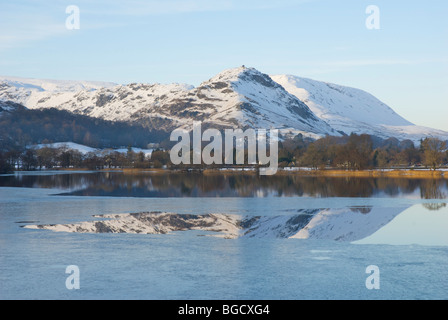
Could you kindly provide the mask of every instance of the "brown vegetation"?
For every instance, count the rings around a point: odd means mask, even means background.
[[[291,139],[287,139],[279,142],[278,161],[279,168],[292,167],[298,168],[302,167],[314,169],[310,171],[285,171],[279,170],[279,174],[333,175],[374,177],[378,176],[401,177],[424,177],[439,178],[445,175],[437,169],[448,165],[448,154],[446,142],[433,138],[422,139],[420,144],[417,148],[412,141],[399,141],[395,139],[380,140],[368,135],[352,135],[342,137],[327,137],[314,141],[299,135]],[[32,149],[0,151],[0,174],[14,170],[32,170],[61,168],[66,169],[86,168],[90,170],[108,170],[123,169],[127,171],[165,169],[205,171],[206,175],[217,172],[221,174],[233,173],[233,169],[252,168],[252,171],[244,171],[248,174],[258,173],[258,165],[252,165],[237,166],[231,165],[173,165],[170,160],[170,152],[162,149],[154,150],[150,158],[143,153],[136,153],[129,147],[127,153],[121,153],[110,150],[86,154],[82,154],[78,151],[65,148],[55,148],[46,147],[36,150]],[[247,164],[247,149],[245,159]],[[432,172],[420,169],[430,169]]]

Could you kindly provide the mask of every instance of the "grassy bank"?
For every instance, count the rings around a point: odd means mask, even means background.
[[[309,171],[305,174],[321,176],[340,177],[379,177],[402,178],[428,178],[435,179],[448,178],[448,174],[444,174],[444,171],[420,170],[405,169],[401,170],[361,170],[357,171],[343,170],[323,170]],[[303,171],[299,171],[300,173],[303,173]]]
[[[444,178],[448,179],[448,171],[417,169],[405,169],[383,170],[378,169],[370,170],[349,170],[327,169],[321,169],[315,170],[300,168],[302,169],[287,170],[279,168],[276,175],[292,175],[313,176],[336,177],[364,177],[366,178],[371,177],[375,178],[379,177],[402,178],[417,178],[440,179]],[[204,174],[258,174],[258,171],[254,170],[249,171],[233,170],[226,170],[208,169],[204,170]]]
[[[314,170],[307,168],[295,168],[287,169],[279,168],[276,175],[293,175],[312,176],[335,177],[371,177],[375,178],[379,177],[402,178],[413,178],[444,179],[448,179],[448,171],[423,169],[394,169],[383,170],[379,169],[367,170],[349,170],[327,169],[320,169]],[[256,169],[250,168],[231,168],[227,169],[206,169],[202,170],[196,169],[192,169],[191,172],[201,173],[207,175],[258,175],[259,173]],[[124,169],[104,169],[99,171],[108,172],[122,172],[126,174],[137,174],[142,173],[161,174],[176,173],[183,174],[189,172],[185,170],[169,169],[154,169],[122,168]],[[69,169],[56,169],[63,171],[78,171],[83,170],[88,171],[88,168],[71,168]]]

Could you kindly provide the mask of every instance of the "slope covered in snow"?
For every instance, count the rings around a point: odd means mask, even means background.
[[[128,152],[128,148],[113,149],[107,148],[109,149],[101,149],[93,148],[83,145],[72,142],[56,142],[58,143],[40,144],[31,146],[30,148],[35,149],[39,149],[47,147],[50,148],[60,148],[77,151],[85,155],[92,152],[100,154],[116,152],[125,154]],[[145,149],[133,147],[131,149],[134,153],[138,153],[143,152],[145,156],[150,157],[154,149]]]
[[[180,127],[191,130],[193,121],[202,121],[206,126],[263,129],[281,129],[283,133],[299,133],[315,138],[327,135],[358,134],[366,133],[386,139],[392,137],[402,140],[410,139],[416,142],[425,137],[438,137],[448,141],[448,132],[414,125],[396,113],[388,106],[370,94],[361,90],[289,75],[268,76],[255,69],[242,67],[225,70],[196,87],[186,84],[148,84],[136,83],[121,85],[105,82],[71,81],[28,79],[9,77],[0,77],[0,102],[17,103],[31,109],[57,108],[76,114],[113,121],[121,121],[140,124],[147,128],[151,128],[168,132]],[[8,106],[2,110],[9,110]]]
[[[74,92],[82,90],[86,90],[90,91],[95,90],[106,87],[112,87],[118,85],[110,82],[92,81],[81,81],[61,80],[57,80],[37,79],[16,77],[4,76],[0,76],[0,83],[13,87],[23,92],[44,92],[44,91],[52,93],[63,92]]]
[[[174,100],[167,101],[165,107],[170,110],[171,115],[180,112],[188,117],[219,125],[244,128],[246,127],[267,129],[271,128],[284,129],[294,129],[302,132],[307,135],[311,133],[316,135],[337,134],[328,124],[321,120],[301,101],[292,95],[266,75],[253,68],[243,67],[226,70],[213,77],[185,95]]]
[[[135,113],[141,109],[153,105],[157,105],[157,100],[162,96],[169,96],[180,90],[185,90],[191,86],[173,84],[171,85],[145,85],[141,84],[117,85],[112,83],[108,83],[44,80],[7,78],[0,78],[0,100],[7,101],[13,101],[21,104],[30,109],[55,108],[96,118],[115,121],[127,121],[133,118]]]
[[[85,86],[81,88],[71,84],[63,85],[42,84],[37,81],[14,82],[9,80],[0,81],[0,100],[9,100],[20,103],[29,108],[56,108],[97,118],[145,123],[151,123],[159,128],[170,130],[180,127],[191,127],[193,120],[207,122],[218,126],[262,129],[289,129],[316,137],[328,134],[338,134],[326,123],[320,119],[299,99],[285,90],[268,76],[252,68],[240,67],[224,71],[195,88],[184,84],[150,84],[108,85],[103,87]]]
[[[408,139],[418,141],[422,138],[427,137],[437,137],[448,140],[448,132],[416,125],[408,121],[399,115],[391,108],[372,95],[362,90],[290,75],[275,75],[271,78],[280,84],[289,92],[297,97],[302,101],[320,118],[325,121],[336,130],[348,134],[355,133],[360,134],[365,133],[377,136],[383,138],[395,137],[401,140]]]
[[[59,143],[40,144],[31,146],[30,148],[32,149],[36,149],[36,150],[44,148],[56,148],[54,149],[60,148],[77,151],[83,154],[86,154],[92,152],[96,152],[99,150],[97,149],[71,142],[57,142]]]

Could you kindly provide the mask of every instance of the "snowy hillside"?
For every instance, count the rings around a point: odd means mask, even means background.
[[[196,88],[185,84],[140,84],[95,86],[91,84],[65,83],[40,82],[36,80],[16,82],[10,80],[0,81],[0,100],[9,100],[23,104],[26,108],[56,108],[92,117],[115,121],[148,122],[154,123],[160,128],[171,130],[178,127],[191,127],[193,120],[206,122],[225,127],[241,127],[290,129],[315,137],[331,134],[339,135],[330,126],[316,116],[305,104],[285,90],[268,76],[252,68],[241,67],[224,71]]]
[[[406,139],[417,141],[424,137],[431,136],[448,139],[448,132],[430,128],[415,125],[399,115],[391,108],[367,92],[357,89],[290,75],[275,75],[271,78],[280,84],[289,92],[297,97],[302,101],[320,118],[325,121],[336,130],[349,135],[353,132],[358,134],[365,133],[377,136],[383,138],[395,137],[401,140]]]
[[[100,89],[100,88],[116,86],[117,84],[109,82],[89,81],[75,81],[57,80],[35,79],[16,77],[12,77],[0,76],[0,83],[19,90],[12,90],[18,92],[43,92],[45,91],[50,93],[67,92],[76,92],[81,90],[85,90],[90,91]]]
[[[106,153],[117,152],[125,154],[128,152],[128,148],[112,149],[101,149],[93,148],[83,145],[72,142],[56,142],[58,143],[40,144],[31,146],[30,148],[35,149],[39,149],[47,147],[48,148],[65,148],[69,150],[74,150],[79,152],[85,155],[91,152],[99,154],[102,153],[102,154]],[[145,149],[133,147],[132,146],[131,150],[136,153],[144,152],[145,156],[150,157],[154,149]]]
[[[59,142],[57,143],[41,144],[30,146],[31,149],[35,149],[36,150],[44,148],[56,148],[54,149],[60,148],[77,151],[81,153],[82,154],[86,154],[92,152],[97,152],[100,150],[83,145],[71,142]]]
[[[187,90],[191,86],[181,85],[161,85],[157,84],[151,85],[142,85],[132,84],[124,86],[110,83],[60,81],[10,78],[0,77],[0,100],[6,101],[10,100],[21,104],[30,109],[53,108],[69,111],[74,113],[107,120],[118,121],[127,121],[132,119],[134,114],[142,109],[158,105],[157,100],[162,96],[170,96],[181,90]]]
[[[272,128],[285,129],[292,128],[307,133],[313,133],[317,135],[333,134],[338,135],[328,124],[321,120],[301,101],[287,91],[267,75],[253,68],[243,67],[226,70],[200,85],[197,89],[197,96],[209,101],[210,107],[214,106],[215,110],[208,119],[213,122],[225,124],[232,123],[241,127],[248,126],[254,128]]]
[[[71,81],[28,79],[9,77],[0,77],[0,101],[4,107],[0,111],[10,111],[13,103],[18,103],[30,109],[40,109],[55,108],[76,114],[105,120],[139,124],[147,128],[168,131],[181,127],[191,129],[193,121],[201,121],[208,126],[223,127],[264,129],[277,128],[283,133],[301,133],[306,136],[317,138],[327,135],[358,134],[365,133],[384,138],[410,139],[416,142],[425,137],[432,136],[448,140],[448,132],[414,125],[396,113],[389,107],[370,94],[361,90],[289,75],[268,76],[255,69],[242,66],[224,71],[195,87],[187,84],[134,84],[121,85],[105,82]]]

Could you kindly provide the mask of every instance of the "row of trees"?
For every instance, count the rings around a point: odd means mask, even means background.
[[[299,135],[291,139],[286,139],[279,143],[279,167],[310,167],[315,169],[328,167],[355,170],[374,168],[425,166],[434,169],[448,163],[448,154],[446,142],[433,138],[425,138],[417,148],[412,141],[398,141],[397,139],[377,140],[368,135],[359,135],[353,134],[346,137],[326,137],[316,141],[311,140]],[[0,152],[0,172],[5,173],[15,169],[24,170],[33,170],[58,168],[86,168],[92,170],[110,168],[153,168],[172,167],[169,151],[158,149],[153,151],[151,157],[147,157],[143,152],[136,153],[129,147],[126,153],[108,150],[83,154],[76,150],[69,149],[65,147],[57,148],[45,147],[40,149],[10,150],[6,152]],[[192,167],[199,168],[212,167],[203,165],[185,165],[174,167],[186,169]]]
[[[159,150],[153,150],[151,157],[142,152],[135,152],[129,147],[126,153],[106,149],[100,152],[92,152],[84,154],[77,150],[69,149],[65,147],[54,148],[50,147],[44,147],[39,149],[26,149],[25,151],[13,150],[5,152],[0,152],[0,173],[7,173],[16,170],[37,170],[59,168],[85,168],[91,170],[110,168],[161,168],[164,164],[168,163],[169,156],[166,152]]]
[[[360,135],[353,134],[347,137],[327,137],[308,144],[296,145],[287,141],[281,149],[279,157],[280,165],[295,165],[316,168],[332,167],[333,168],[342,168],[354,170],[359,170],[373,168],[408,167],[424,166],[430,168],[435,169],[448,163],[448,158],[447,143],[436,138],[426,138],[420,141],[420,145],[417,148],[412,141],[408,140],[399,142],[397,139],[390,139],[382,141],[377,141],[369,135],[364,134]]]

